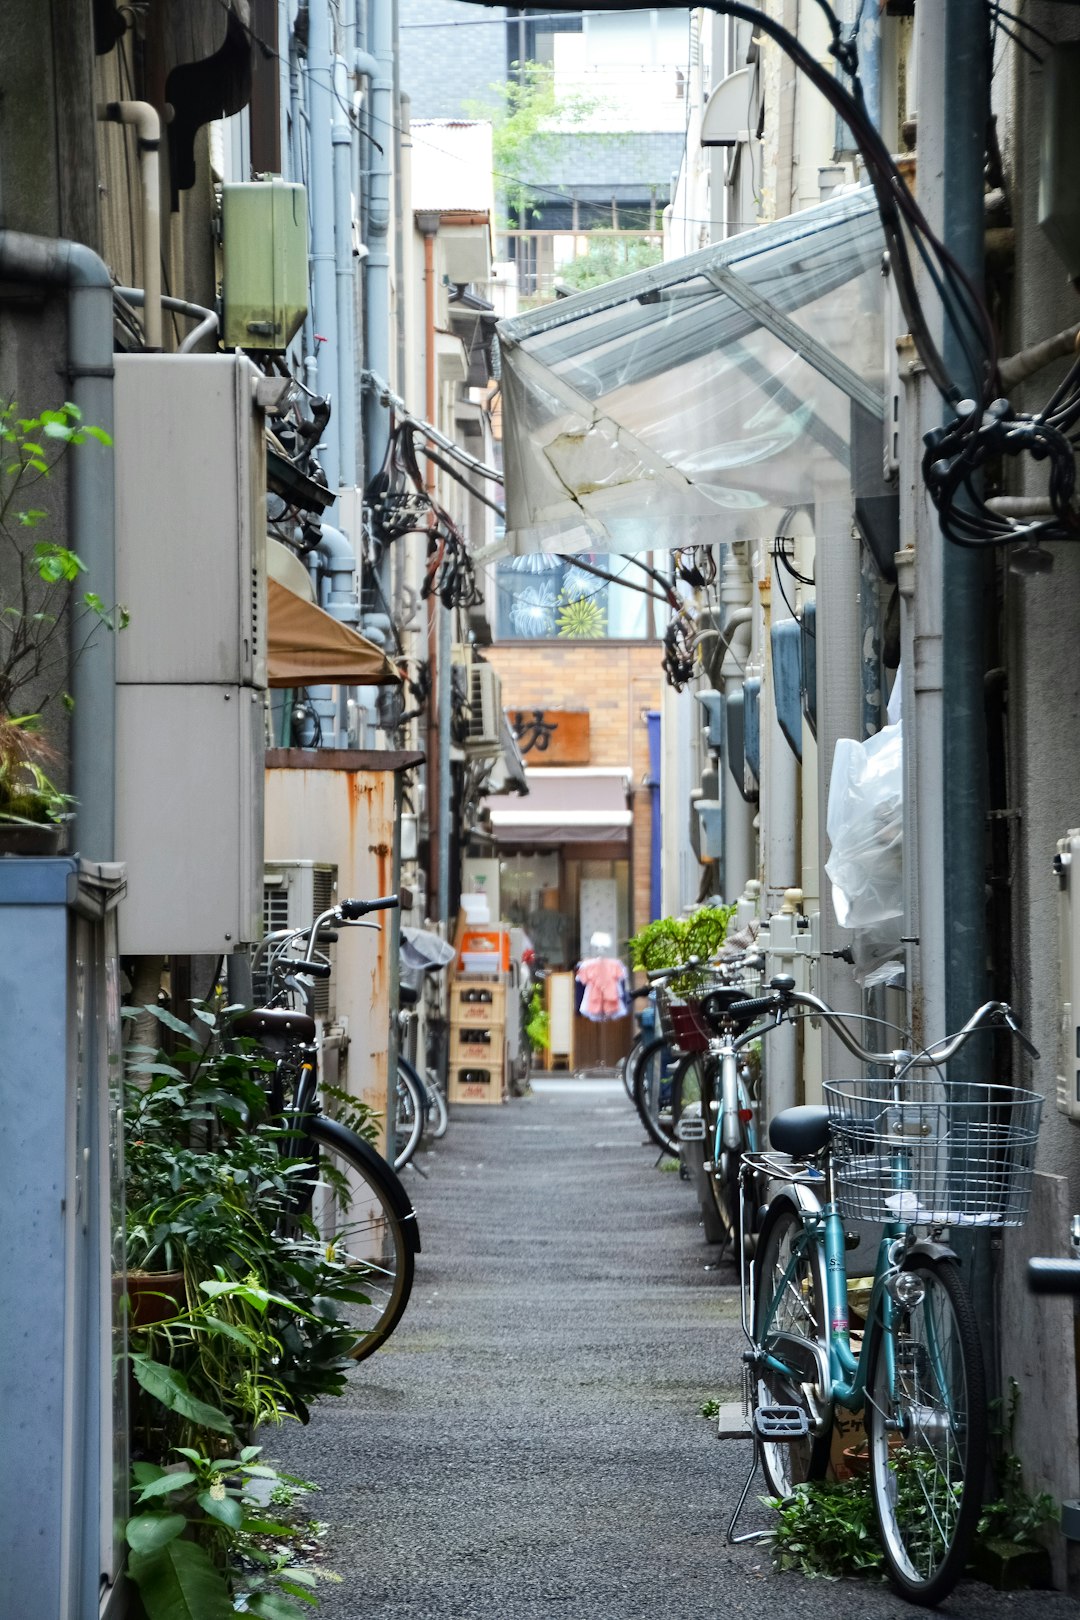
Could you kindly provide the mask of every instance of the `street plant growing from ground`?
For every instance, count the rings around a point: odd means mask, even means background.
[[[27,824],[64,820],[73,802],[51,780],[62,759],[55,743],[46,735],[51,703],[72,707],[66,688],[70,667],[97,631],[122,629],[128,620],[123,610],[108,607],[93,590],[79,588],[86,568],[75,552],[49,534],[50,515],[44,505],[45,487],[66,455],[76,446],[79,454],[106,454],[112,440],[101,428],[82,422],[80,410],[70,402],[35,416],[19,417],[17,404],[10,400],[0,408],[0,450],[4,456],[0,478],[0,821]],[[25,711],[23,703],[33,693],[34,711]]]

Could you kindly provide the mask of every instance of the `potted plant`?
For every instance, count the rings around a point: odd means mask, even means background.
[[[99,628],[119,629],[128,621],[122,610],[109,610],[95,593],[76,589],[86,567],[74,551],[48,535],[43,489],[66,454],[90,439],[107,448],[112,441],[102,429],[82,422],[80,410],[71,403],[27,417],[19,417],[16,403],[0,405],[0,440],[4,453],[0,469],[0,853],[56,854],[74,801],[52,780],[63,759],[55,742],[46,734],[57,706],[69,710],[73,703],[66,690],[70,666]]]

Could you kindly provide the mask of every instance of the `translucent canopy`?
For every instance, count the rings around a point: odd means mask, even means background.
[[[516,553],[536,550],[634,552],[760,536],[789,508],[813,504],[816,492],[849,471],[852,410],[883,418],[882,237],[873,192],[862,189],[700,251],[500,323],[507,528]]]

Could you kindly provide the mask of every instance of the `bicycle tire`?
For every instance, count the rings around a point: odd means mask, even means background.
[[[635,1037],[627,1054],[619,1063],[620,1077],[629,1101],[634,1102],[634,1076],[636,1065],[644,1044],[643,1035],[639,1032]]]
[[[426,1094],[422,1081],[407,1060],[399,1056],[397,1063],[395,1091],[394,1147],[393,1168],[400,1171],[410,1162],[420,1144],[423,1134],[426,1109]]]
[[[634,1076],[634,1102],[643,1126],[652,1142],[671,1157],[679,1158],[678,1144],[667,1124],[666,1114],[670,1110],[665,1110],[663,1094],[663,1074],[666,1044],[662,1037],[658,1037],[644,1045]]]
[[[308,1135],[317,1148],[338,1157],[362,1184],[362,1189],[353,1193],[351,1208],[365,1207],[367,1213],[335,1233],[334,1244],[357,1274],[358,1288],[368,1295],[369,1304],[355,1307],[357,1318],[352,1324],[362,1334],[348,1353],[356,1362],[367,1358],[384,1344],[400,1321],[409,1300],[414,1277],[415,1255],[421,1249],[415,1213],[404,1189],[388,1163],[352,1131],[323,1115],[311,1115],[304,1124]]]
[[[426,1083],[426,1089],[429,1103],[428,1118],[431,1128],[433,1139],[440,1140],[445,1136],[448,1125],[448,1108],[440,1085],[429,1077]]]
[[[814,1345],[827,1346],[827,1291],[825,1257],[821,1244],[807,1233],[798,1211],[786,1198],[772,1204],[761,1231],[755,1262],[754,1348],[759,1352],[768,1352],[775,1332],[795,1333]],[[830,1457],[831,1415],[825,1424],[798,1442],[760,1442],[762,1466],[772,1495],[785,1500],[798,1485],[823,1477]],[[791,1379],[759,1363],[755,1372],[755,1406],[807,1406],[799,1373],[808,1372],[812,1361],[808,1355],[806,1368],[792,1369],[797,1375]]]
[[[915,1255],[906,1260],[901,1273],[922,1282],[922,1297],[906,1310],[896,1305],[892,1329],[896,1392],[891,1392],[885,1330],[879,1314],[873,1326],[869,1354],[866,1407],[871,1491],[887,1568],[894,1583],[907,1600],[934,1606],[952,1590],[966,1567],[981,1508],[987,1448],[986,1384],[977,1321],[955,1260]]]

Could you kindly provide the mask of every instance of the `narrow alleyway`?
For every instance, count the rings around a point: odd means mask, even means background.
[[[748,1459],[743,1443],[720,1443],[698,1411],[703,1398],[736,1394],[741,1347],[737,1293],[729,1266],[710,1271],[689,1188],[655,1169],[621,1085],[602,1082],[553,1082],[500,1110],[457,1110],[447,1137],[407,1181],[421,1221],[424,1248],[408,1316],[387,1348],[354,1372],[348,1395],[319,1409],[308,1429],[266,1435],[267,1452],[324,1487],[313,1511],[330,1525],[325,1563],[343,1584],[320,1584],[323,1620],[542,1620],[674,1620],[690,1614],[899,1620],[915,1613],[884,1587],[777,1576],[760,1548],[727,1548],[722,1535]],[[975,1620],[1080,1617],[1080,1605],[1055,1594],[1001,1595],[966,1585],[940,1613]]]

